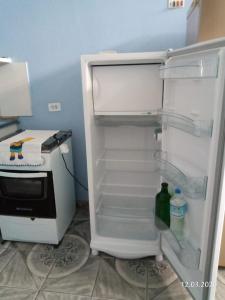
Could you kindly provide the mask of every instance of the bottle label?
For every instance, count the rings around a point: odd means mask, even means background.
[[[180,206],[176,206],[172,204],[170,204],[170,214],[177,217],[184,217],[186,213],[187,209],[187,207],[186,202],[184,205]]]

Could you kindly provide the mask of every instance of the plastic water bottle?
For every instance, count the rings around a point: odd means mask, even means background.
[[[183,197],[179,188],[177,188],[176,187],[174,196],[171,198],[170,203],[170,228],[171,230],[174,234],[178,241],[182,241],[184,238],[184,226],[185,216],[187,209],[187,204]]]

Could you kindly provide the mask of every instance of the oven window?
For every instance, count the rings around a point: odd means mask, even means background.
[[[45,178],[37,178],[33,179],[29,178],[30,179],[23,178],[17,179],[19,178],[8,178],[4,177],[6,178],[1,178],[0,183],[2,193],[5,197],[10,198],[16,198],[17,200],[32,199],[30,200],[36,199],[40,199],[38,200],[44,199],[44,182]]]
[[[15,172],[6,170],[2,170],[1,175],[4,175],[4,171],[6,174],[6,176],[0,176],[0,215],[20,216],[27,217],[52,218],[56,218],[55,195],[54,191],[53,178],[52,171],[45,172],[44,176],[35,172],[17,171]],[[12,175],[9,174],[7,178],[7,173],[11,173]],[[19,173],[23,173],[21,177]],[[31,173],[36,173],[34,175]]]

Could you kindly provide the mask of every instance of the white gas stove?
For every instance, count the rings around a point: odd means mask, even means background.
[[[41,153],[42,163],[39,165],[0,165],[0,225],[3,240],[9,240],[58,244],[61,240],[73,217],[75,212],[75,195],[74,182],[66,167],[73,173],[73,165],[71,141],[71,131],[58,131],[45,140],[41,145]],[[10,135],[15,137],[22,132],[17,131]],[[0,139],[3,141],[10,136]]]

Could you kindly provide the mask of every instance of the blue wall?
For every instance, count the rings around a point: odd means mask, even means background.
[[[73,132],[73,141],[76,172],[82,181],[87,185],[86,172],[86,160],[83,117],[80,69],[80,55],[109,49],[113,49],[123,52],[149,51],[180,47],[185,44],[186,19],[187,8],[191,0],[186,1],[186,9],[167,10],[167,0],[4,0],[0,0],[0,56],[10,56],[19,61],[26,60],[29,64],[33,110],[33,117],[22,118],[23,127],[34,129],[64,129],[71,128]],[[62,111],[57,113],[48,113],[47,102],[62,102]],[[82,200],[87,199],[87,195],[81,188],[77,187],[78,199]]]

